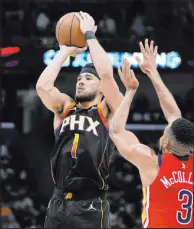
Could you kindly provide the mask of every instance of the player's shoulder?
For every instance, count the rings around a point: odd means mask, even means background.
[[[133,150],[137,152],[142,152],[140,153],[146,156],[156,156],[156,154],[153,149],[152,149],[148,146],[140,143],[138,144],[134,144],[132,147]]]
[[[134,154],[133,154],[136,159],[138,159],[138,164],[137,166],[139,170],[147,171],[151,169],[150,168],[158,170],[158,161],[157,156],[153,149],[152,150],[149,146],[139,143],[131,146],[130,149]],[[141,160],[140,162],[139,158],[141,158]]]
[[[108,104],[107,104],[105,99],[103,99],[98,105],[100,108],[102,112],[104,117],[108,119],[108,118],[110,114],[110,110],[108,106]]]

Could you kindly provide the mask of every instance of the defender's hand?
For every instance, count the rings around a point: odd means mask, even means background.
[[[125,59],[123,60],[122,71],[121,70],[119,66],[118,69],[118,73],[122,82],[124,85],[127,91],[130,90],[136,90],[139,86],[139,82],[135,76],[134,72],[133,71],[130,67],[130,66],[129,62]]]
[[[140,42],[140,49],[143,56],[143,61],[137,56],[135,57],[142,71],[143,72],[149,76],[153,72],[157,72],[156,64],[156,60],[157,56],[158,46],[155,46],[154,48],[154,41],[151,41],[150,45],[149,47],[148,40],[148,39],[145,40],[145,44],[144,46],[142,42]]]
[[[95,26],[95,22],[93,18],[94,17],[92,17],[87,13],[85,13],[81,11],[80,13],[76,13],[77,18],[80,20],[80,28],[83,34],[84,34],[88,31],[93,31],[95,33],[97,29],[97,26]]]

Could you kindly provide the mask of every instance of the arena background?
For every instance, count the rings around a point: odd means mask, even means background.
[[[114,76],[123,93],[124,89],[117,75],[116,68],[122,61],[123,57],[127,56],[140,82],[140,85],[129,116],[127,127],[134,131],[143,143],[147,144],[158,151],[158,140],[162,133],[166,122],[160,108],[157,97],[152,85],[147,76],[141,73],[133,56],[134,52],[139,52],[138,42],[146,38],[153,39],[159,47],[158,68],[163,80],[173,94],[183,113],[184,117],[192,121],[193,102],[194,30],[194,24],[193,17],[194,9],[192,0],[82,0],[43,0],[0,0],[1,18],[0,32],[1,36],[0,70],[1,84],[1,117],[0,140],[1,152],[0,156],[1,160],[0,177],[1,181],[1,222],[3,228],[43,227],[46,208],[53,189],[53,185],[50,172],[49,156],[54,143],[52,120],[53,116],[51,112],[47,111],[37,96],[35,89],[36,81],[43,70],[56,53],[58,46],[55,37],[55,26],[58,19],[66,13],[81,10],[90,13],[94,18],[98,27],[97,36],[100,42],[111,58],[115,72]],[[115,152],[111,165],[109,180],[110,187],[109,196],[111,207],[111,228],[123,228],[142,227],[140,218],[142,193],[138,170]],[[76,78],[82,66],[90,59],[87,52],[74,58],[68,59],[61,71],[56,83],[57,87],[62,91],[74,96]]]

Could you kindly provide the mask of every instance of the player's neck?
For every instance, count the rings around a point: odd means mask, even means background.
[[[173,153],[171,154],[177,158],[182,161],[186,161],[189,160],[190,156],[190,154],[185,155],[181,155],[173,154]]]
[[[190,155],[190,152],[180,152],[174,149],[172,149],[171,148],[170,153],[177,156],[184,157]]]
[[[100,101],[96,99],[95,100],[86,102],[78,103],[77,105],[78,107],[83,109],[87,109],[93,106],[98,104]]]

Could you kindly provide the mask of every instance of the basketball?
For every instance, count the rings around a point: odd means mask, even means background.
[[[81,48],[86,46],[86,43],[84,35],[81,31],[80,28],[80,23],[78,18],[76,17],[75,12],[71,12],[71,13],[66,14],[60,18],[56,26],[56,38],[58,42],[60,45],[75,46]]]

